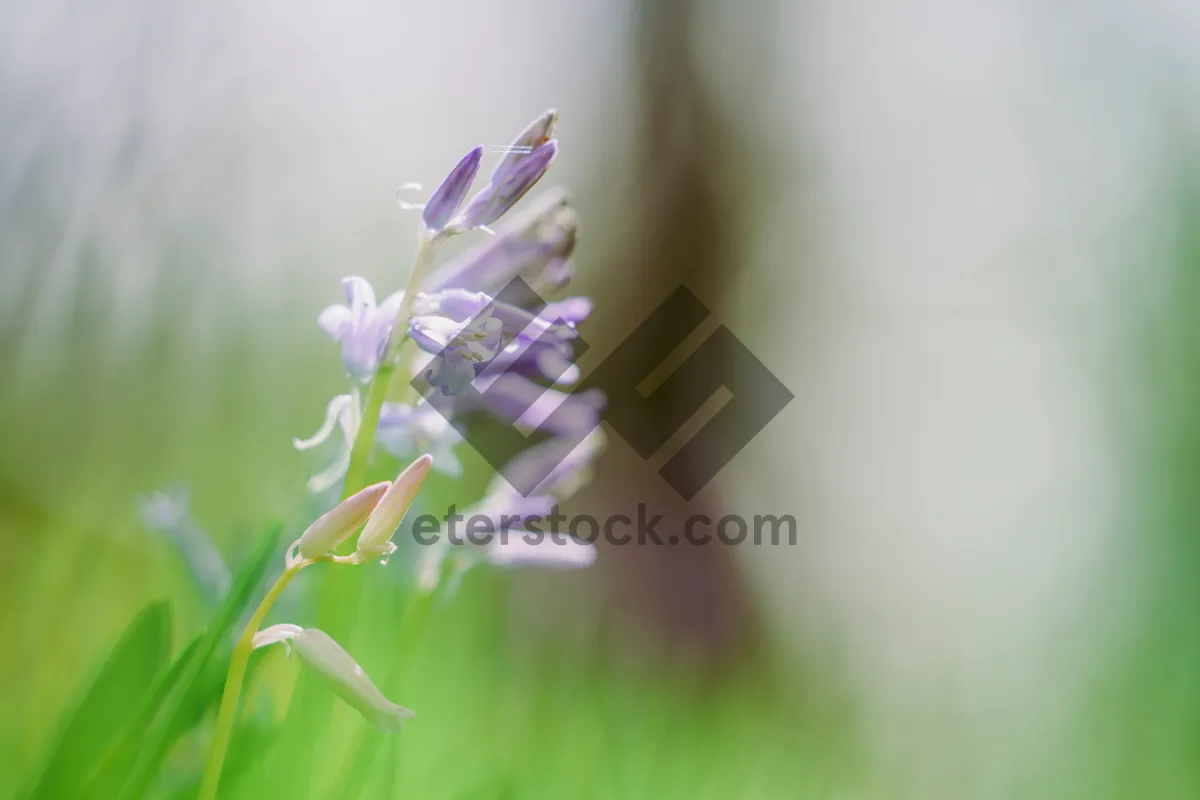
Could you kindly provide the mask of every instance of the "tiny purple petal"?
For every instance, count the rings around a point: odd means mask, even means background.
[[[481,292],[474,292],[463,289],[449,289],[430,295],[420,295],[418,298],[420,314],[435,314],[452,319],[458,322],[464,322],[480,314],[492,301],[489,296]]]
[[[353,313],[347,306],[339,305],[331,305],[322,311],[318,317],[318,324],[324,330],[336,341],[340,341],[353,326]]]
[[[351,276],[342,281],[343,288],[351,311],[357,314],[364,308],[373,310],[376,305],[376,297],[373,289],[367,280],[358,276]]]

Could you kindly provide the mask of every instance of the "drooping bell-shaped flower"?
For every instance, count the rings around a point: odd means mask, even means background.
[[[412,711],[388,700],[349,654],[329,635],[316,628],[303,628],[289,624],[279,624],[259,631],[254,637],[253,644],[255,648],[281,642],[298,656],[303,665],[314,672],[343,700],[358,711],[370,723],[384,732],[396,732],[402,729],[404,721],[416,717]]]

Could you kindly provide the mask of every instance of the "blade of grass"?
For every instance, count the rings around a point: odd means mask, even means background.
[[[187,727],[179,723],[183,719],[197,719],[220,692],[196,692],[197,688],[202,685],[206,667],[221,643],[229,639],[233,628],[247,607],[275,555],[282,525],[274,523],[263,537],[257,549],[237,576],[233,588],[204,635],[201,645],[184,669],[177,688],[168,697],[163,708],[146,732],[136,761],[119,797],[132,799],[144,797],[174,743]]]
[[[30,796],[34,800],[77,796],[83,782],[113,744],[112,740],[132,721],[147,691],[163,668],[170,649],[171,625],[169,605],[164,601],[150,604],[130,623],[94,679],[61,734],[56,747],[50,755]]]
[[[169,668],[159,676],[153,689],[143,703],[139,712],[118,741],[113,744],[87,779],[85,796],[97,798],[112,797],[120,787],[135,761],[142,735],[182,673],[184,668],[200,646],[203,638],[203,634],[195,637],[176,657]]]

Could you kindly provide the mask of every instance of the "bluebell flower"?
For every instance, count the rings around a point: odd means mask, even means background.
[[[304,628],[290,623],[280,623],[260,630],[253,636],[252,645],[255,649],[277,643],[283,643],[289,655],[294,652],[306,668],[310,669],[349,705],[359,712],[368,721],[383,732],[396,732],[401,730],[405,721],[416,716],[412,711],[387,699],[355,660],[329,635],[317,628]]]
[[[344,279],[343,283],[348,305],[333,304],[320,313],[318,320],[321,327],[342,345],[342,357],[347,372],[354,380],[365,383],[373,378],[378,369],[394,325],[395,317],[403,301],[403,292],[393,293],[377,306],[374,290],[364,278],[355,276]]]
[[[425,367],[424,375],[431,385],[441,390],[444,395],[458,395],[474,382],[477,365],[486,365],[502,348],[502,322],[491,315],[491,307],[484,296],[482,310],[463,319],[456,319],[438,314],[423,314],[414,316],[410,322],[410,335],[422,350],[434,356]]]

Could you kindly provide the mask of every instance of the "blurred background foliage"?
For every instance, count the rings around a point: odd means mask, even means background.
[[[403,284],[415,223],[391,204],[394,186],[409,179],[430,185],[473,144],[499,145],[541,108],[558,106],[563,152],[550,177],[571,189],[583,221],[575,291],[597,299],[584,369],[684,281],[798,396],[692,505],[681,504],[648,466],[615,437],[593,484],[568,510],[602,516],[648,501],[669,513],[794,513],[802,522],[796,548],[606,548],[588,575],[472,574],[411,649],[399,633],[412,550],[330,586],[312,569],[271,620],[312,624],[322,590],[361,596],[360,612],[333,632],[374,676],[405,657],[403,702],[419,715],[402,734],[385,739],[365,797],[1191,798],[1200,796],[1200,492],[1200,327],[1200,12],[1184,3],[1113,1],[1080,7],[1019,0],[860,5],[637,0],[631,4],[343,3],[84,4],[0,2],[0,796],[26,796],[62,738],[66,722],[131,621],[145,625],[111,702],[148,681],[137,666],[176,655],[215,618],[175,548],[138,521],[137,501],[160,488],[187,486],[193,514],[235,571],[251,565],[271,520],[290,542],[318,509],[302,485],[318,462],[292,450],[291,437],[310,434],[342,382],[336,350],[312,322],[352,272],[390,289]],[[246,699],[238,793],[335,797],[343,751],[362,723],[340,704],[317,731],[288,706],[300,670],[277,652],[260,654]],[[220,681],[200,676],[196,712],[146,796],[189,796],[212,726],[202,696]],[[470,502],[490,473],[467,452],[464,480],[431,479],[420,511]],[[82,722],[84,744],[114,723],[104,708]]]

